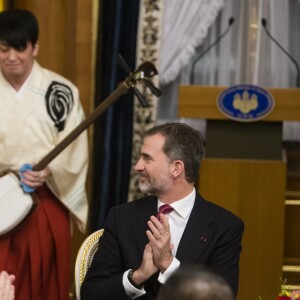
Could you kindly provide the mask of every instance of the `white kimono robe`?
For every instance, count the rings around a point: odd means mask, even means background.
[[[41,67],[38,63],[34,62],[31,74],[20,90],[16,92],[0,72],[0,171],[11,169],[17,170],[25,163],[36,164],[72,131],[84,118],[84,112],[81,105],[77,88],[69,81],[57,74]],[[48,165],[51,170],[51,175],[46,182],[49,188],[76,218],[80,230],[84,232],[87,220],[88,205],[85,186],[88,164],[88,149],[87,134],[85,130]],[[49,97],[48,112],[45,97],[49,87],[53,81],[66,85],[72,91],[73,99],[63,99]],[[65,120],[64,129],[59,131],[50,115],[56,108]]]

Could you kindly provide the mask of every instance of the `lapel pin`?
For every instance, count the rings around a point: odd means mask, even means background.
[[[201,239],[203,242],[206,242],[207,239],[206,236],[202,236]]]

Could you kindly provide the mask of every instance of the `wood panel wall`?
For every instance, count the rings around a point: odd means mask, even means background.
[[[286,166],[286,161],[258,160],[220,159],[204,159],[201,167],[199,185],[199,191],[205,198],[231,211],[240,217],[244,221],[245,227],[242,244],[242,250],[240,264],[240,278],[239,285],[238,300],[252,300],[256,299],[260,296],[264,299],[275,299],[280,287],[282,274],[284,235],[284,209]]]

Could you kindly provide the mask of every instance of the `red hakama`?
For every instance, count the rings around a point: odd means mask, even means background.
[[[22,227],[17,231],[9,236],[4,238],[0,238],[0,270],[5,270],[9,273],[15,274],[16,278],[15,282],[16,300],[65,300],[69,299],[70,277],[71,242],[70,231],[70,220],[68,211],[55,197],[46,186],[38,189],[36,193],[40,201],[38,206],[34,212]]]

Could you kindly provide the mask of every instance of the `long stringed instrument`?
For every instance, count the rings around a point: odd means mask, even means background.
[[[126,63],[120,55],[117,60],[129,75],[124,81],[120,83],[115,91],[99,105],[96,108],[88,117],[71,132],[42,159],[32,167],[32,170],[39,171],[43,169],[58,155],[82,133],[86,129],[105,111],[115,102],[130,89],[132,89],[143,107],[147,106],[147,102],[137,88],[135,87],[137,83],[144,83],[151,91],[154,95],[159,96],[161,92],[152,83],[150,79],[159,73],[151,62],[144,62],[132,73]],[[0,237],[7,235],[19,228],[28,218],[38,204],[38,199],[34,192],[28,193],[24,192],[20,184],[18,172],[10,170],[1,173],[0,184]]]

